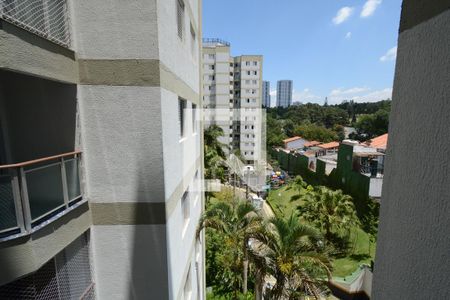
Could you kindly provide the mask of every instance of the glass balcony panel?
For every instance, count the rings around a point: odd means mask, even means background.
[[[64,197],[62,183],[61,167],[59,162],[51,165],[42,167],[38,169],[34,169],[26,171],[26,177],[31,216],[32,220],[36,220],[38,218],[43,216],[53,210],[64,204]]]
[[[79,178],[78,173],[78,159],[71,159],[65,161],[65,165],[67,182],[69,201],[79,197],[81,194]]]
[[[11,178],[10,176],[0,176],[0,231],[11,229],[17,226],[15,207]]]

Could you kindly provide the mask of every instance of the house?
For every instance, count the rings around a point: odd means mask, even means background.
[[[305,148],[308,148],[317,146],[321,144],[321,142],[315,141],[309,141],[310,142],[306,142],[304,145]]]
[[[289,150],[302,149],[306,146],[304,145],[309,142],[309,141],[299,136],[293,136],[295,137],[288,138],[284,140],[283,141],[284,145],[284,149]]]
[[[368,146],[376,149],[379,151],[385,152],[386,150],[388,139],[388,133],[379,136],[365,142],[364,144]]]
[[[326,143],[318,145],[317,147],[321,148],[320,149],[318,152],[318,156],[329,155],[337,153],[337,152],[339,148],[339,142],[334,141],[332,142]]]

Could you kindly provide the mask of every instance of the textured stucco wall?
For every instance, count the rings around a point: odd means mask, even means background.
[[[0,20],[0,69],[4,69],[11,70],[54,80],[65,82],[76,83],[78,80],[78,70],[74,52],[70,50],[50,42],[45,39],[19,28],[4,21]]]
[[[100,58],[139,59],[153,59],[158,58],[157,25],[158,19],[157,15],[156,0],[135,0],[131,1],[113,0],[96,0],[84,1],[70,0],[69,2],[72,14],[73,38],[78,58],[85,58],[96,59]]]
[[[450,220],[450,187],[449,160],[450,140],[449,136],[450,96],[450,10],[443,11],[431,18],[421,18],[424,11],[420,7],[441,4],[441,8],[450,8],[450,1],[434,1],[430,3],[422,1],[405,1],[403,5],[402,23],[410,25],[401,31],[398,43],[398,52],[389,130],[389,141],[382,195],[379,232],[375,265],[373,299],[450,299],[450,240],[449,236]]]

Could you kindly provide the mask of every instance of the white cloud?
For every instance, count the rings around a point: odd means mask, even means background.
[[[391,61],[395,60],[397,56],[397,46],[395,46],[387,51],[386,54],[379,58],[381,62]]]
[[[354,10],[354,8],[352,7],[342,7],[337,13],[333,20],[332,20],[334,24],[338,25],[342,23],[348,19],[352,14]]]
[[[341,88],[335,89],[330,92],[330,96],[336,96],[347,95],[351,95],[360,93],[365,92],[370,90],[369,88],[363,87],[355,87],[353,88],[347,89],[343,89]]]
[[[344,89],[340,88],[332,90],[328,98],[330,104],[338,104],[345,100],[353,100],[356,102],[376,102],[381,100],[392,99],[392,88],[386,88],[379,90],[374,90],[374,91],[369,88],[365,87],[352,87],[354,88]]]
[[[294,102],[309,103],[307,102],[316,103],[320,103],[320,101],[324,98],[317,95],[316,95],[307,88],[303,89],[305,90],[299,91],[293,90],[293,94],[292,96],[293,100],[293,104]]]
[[[360,17],[365,18],[370,16],[373,15],[378,6],[382,3],[382,0],[368,0],[364,5],[360,15]]]
[[[347,32],[345,36],[345,39],[350,39],[352,35],[352,33],[351,32]]]

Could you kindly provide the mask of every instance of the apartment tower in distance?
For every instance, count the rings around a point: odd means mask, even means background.
[[[200,85],[201,43],[201,0],[77,1],[73,0],[25,1],[0,1],[0,299],[204,299],[204,239],[195,237],[196,226],[203,210],[204,198],[202,191],[202,116],[197,108],[202,106]]]
[[[262,103],[263,107],[268,108],[271,106],[271,102],[270,87],[270,82],[268,81],[263,81],[263,86]]]
[[[230,56],[230,43],[217,39],[203,39],[203,98],[204,107],[207,111],[205,115],[205,127],[215,123],[223,129],[224,135],[220,140],[227,148],[229,153],[239,152],[248,165],[265,159],[262,149],[263,116],[261,111],[262,103],[262,69],[263,57],[259,55],[245,55],[234,57]]]
[[[293,80],[279,80],[281,81],[277,81],[277,93],[276,106],[286,108],[292,105]]]

